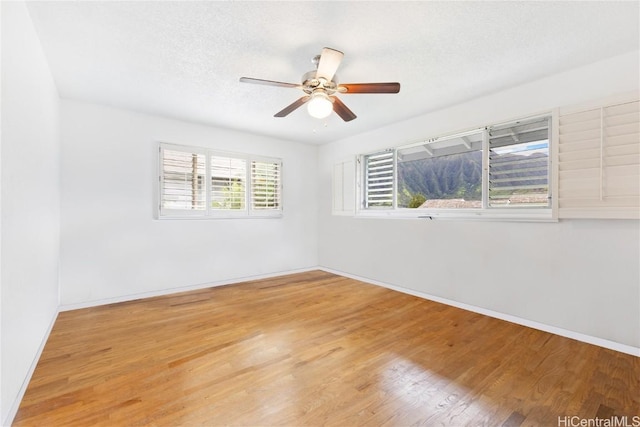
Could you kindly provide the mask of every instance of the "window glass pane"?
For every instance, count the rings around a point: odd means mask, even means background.
[[[466,135],[438,140],[398,150],[398,183],[397,204],[398,208],[442,208],[446,209],[455,208],[482,208],[482,133],[478,132]]]
[[[491,128],[489,143],[490,150],[489,167],[489,207],[541,207],[546,208],[550,206],[549,191],[548,169],[549,161],[549,117],[525,122],[517,122],[511,125]]]
[[[365,190],[365,208],[390,208],[393,206],[394,182],[394,155],[393,151],[385,151],[378,153],[364,156]]]
[[[246,160],[242,159],[216,156],[211,156],[211,209],[238,210],[245,209],[246,191]]]
[[[162,209],[190,210],[205,210],[205,156],[201,154],[164,149],[162,161],[162,180],[161,203]]]
[[[251,171],[252,187],[252,209],[257,210],[275,210],[280,209],[281,202],[280,195],[281,165],[277,162],[268,162],[252,161]]]

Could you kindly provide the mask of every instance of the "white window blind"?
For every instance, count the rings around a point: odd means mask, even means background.
[[[394,195],[395,167],[394,150],[390,150],[364,156],[363,161],[364,161],[365,179],[364,200],[365,208],[389,208],[393,207]]]
[[[219,152],[203,148],[182,146],[162,143],[159,147],[159,218],[200,217],[282,216],[282,163],[280,159],[260,158],[248,155]]]
[[[165,149],[162,155],[161,192],[160,196],[161,210],[204,211],[206,207],[205,178],[206,171],[205,164],[206,158],[205,154],[188,151],[171,150]]]
[[[560,115],[559,160],[559,216],[567,218],[640,218],[640,103],[638,100]]]
[[[521,121],[502,126],[489,127],[489,186],[488,201],[489,207],[511,208],[518,207],[539,207],[546,208],[550,207],[549,182],[549,139],[550,117],[545,117],[526,121]]]
[[[252,184],[251,189],[252,209],[257,211],[274,210],[279,210],[281,206],[281,166],[279,162],[267,161],[251,161],[251,180]]]
[[[236,158],[216,156],[210,156],[211,172],[211,208],[222,210],[240,210],[245,209],[246,203],[246,160]]]

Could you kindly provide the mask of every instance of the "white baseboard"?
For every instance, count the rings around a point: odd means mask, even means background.
[[[79,309],[94,307],[104,305],[131,301],[141,299],[197,290],[213,287],[222,286],[255,280],[266,279],[311,271],[320,269],[316,266],[306,268],[276,272],[259,275],[247,276],[217,281],[160,290],[102,299],[70,304],[61,304],[59,307],[59,312],[69,311]]]
[[[2,426],[11,426],[12,423],[18,411],[20,404],[35,370],[48,339],[56,321],[59,312],[58,310],[53,317],[34,357],[32,361],[28,372],[22,384],[18,394],[15,398],[7,415],[6,419],[2,421]]]
[[[481,314],[550,333],[605,348],[640,357],[640,348],[577,332],[506,314],[440,297],[435,296],[422,292],[389,284],[375,280],[323,267],[318,267],[320,270],[350,278],[374,285],[383,287],[414,296]]]

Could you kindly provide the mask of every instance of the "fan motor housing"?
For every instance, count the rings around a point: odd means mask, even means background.
[[[302,88],[304,92],[310,95],[315,91],[319,89],[327,93],[327,95],[331,95],[338,90],[337,78],[336,74],[331,82],[323,78],[316,78],[317,70],[313,70],[304,74],[302,78]]]

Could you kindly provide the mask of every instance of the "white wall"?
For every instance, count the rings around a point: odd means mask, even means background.
[[[14,414],[21,395],[21,390],[57,312],[58,302],[59,218],[59,98],[38,40],[24,3],[2,2],[1,24],[2,28],[1,159],[0,195],[2,202],[0,236],[1,244],[0,257],[1,319],[1,376],[0,421],[6,423]]]
[[[62,100],[61,269],[61,305],[69,306],[170,290],[180,287],[240,279],[317,266],[317,147],[146,115],[85,103]],[[221,150],[283,158],[283,217],[263,219],[154,220],[154,189],[157,182],[157,141],[214,148]]]
[[[434,220],[366,219],[331,215],[331,174],[333,164],[355,155],[528,115],[630,91],[638,91],[639,57],[637,52],[617,57],[435,112],[321,147],[319,151],[319,176],[321,210],[319,214],[319,263],[324,267],[423,293],[633,347],[640,348],[640,230],[638,220],[563,220],[557,223],[524,223]]]

